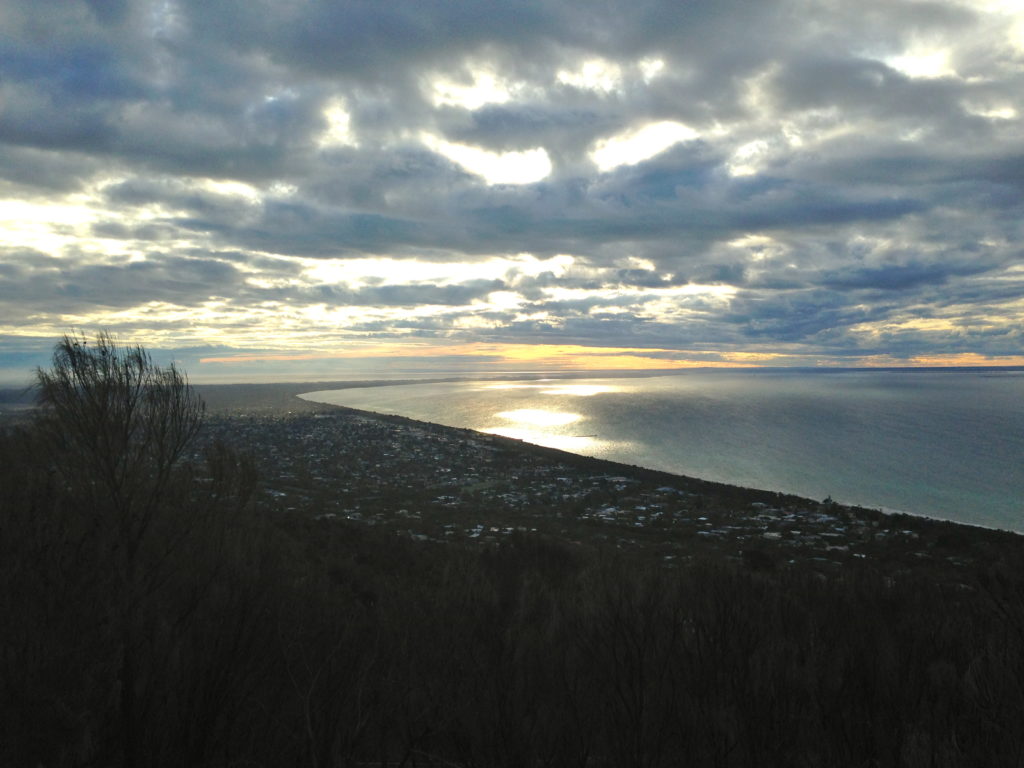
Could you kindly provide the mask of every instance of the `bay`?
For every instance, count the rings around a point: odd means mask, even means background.
[[[765,369],[758,371],[696,371],[658,376],[451,382],[321,391],[302,395],[307,399],[499,434],[583,454],[715,481],[781,492],[1024,532],[1024,371],[1016,369],[868,370],[821,371]]]

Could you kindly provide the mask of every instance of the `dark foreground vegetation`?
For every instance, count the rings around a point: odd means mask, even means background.
[[[1012,540],[987,562],[938,581],[930,571],[880,569],[868,558],[829,573],[802,567],[768,569],[699,556],[669,568],[656,559],[536,534],[515,533],[489,545],[414,541],[374,527],[292,513],[259,503],[262,465],[217,442],[201,442],[202,405],[176,371],[155,367],[142,350],[122,349],[103,336],[95,343],[69,337],[57,347],[52,370],[39,373],[40,407],[23,426],[3,432],[0,447],[0,765],[5,766],[636,766],[1017,766],[1024,761],[1024,548]]]

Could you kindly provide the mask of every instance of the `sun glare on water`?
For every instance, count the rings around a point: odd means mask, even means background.
[[[541,427],[561,426],[575,422],[582,418],[579,414],[538,409],[519,409],[496,413],[498,417],[517,423]]]
[[[494,427],[482,430],[483,432],[560,450],[576,453],[587,454],[593,454],[599,442],[590,436],[563,435],[517,427]]]

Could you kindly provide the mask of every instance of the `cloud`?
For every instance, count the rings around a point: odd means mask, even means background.
[[[0,272],[0,300],[7,306],[20,306],[33,312],[46,311],[47,307],[62,313],[85,312],[98,308],[124,308],[152,302],[171,302],[193,307],[215,293],[232,293],[242,277],[236,268],[220,260],[183,257],[172,255],[154,256],[136,262],[118,259],[105,263],[85,263],[77,259],[56,259],[36,252],[8,252],[3,255],[8,262],[7,269]]]
[[[330,288],[321,289],[320,296],[329,303],[338,303],[360,306],[411,307],[426,305],[438,305],[455,306],[466,305],[506,286],[498,280],[484,281],[477,280],[455,285],[406,285],[397,284],[370,286],[355,290],[341,290]]]
[[[1007,6],[945,2],[711,2],[543,0],[525,4],[397,0],[389,3],[160,0],[105,0],[49,4],[8,0],[0,31],[0,341],[45,336],[73,321],[105,325],[170,348],[209,345],[243,348],[272,337],[285,349],[427,335],[460,344],[482,339],[698,349],[710,354],[784,354],[803,361],[971,352],[1001,356],[1018,340],[1024,294],[1021,259],[1024,158],[1024,14]],[[429,279],[415,276],[425,263],[438,266]]]

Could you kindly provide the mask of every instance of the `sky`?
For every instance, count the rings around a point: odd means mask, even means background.
[[[766,365],[824,366],[1007,365],[1024,363],[1024,7],[1012,0],[516,0],[0,0],[0,379],[15,380],[46,362],[62,333],[106,331],[181,365],[194,381],[339,379],[406,373],[640,369]]]

